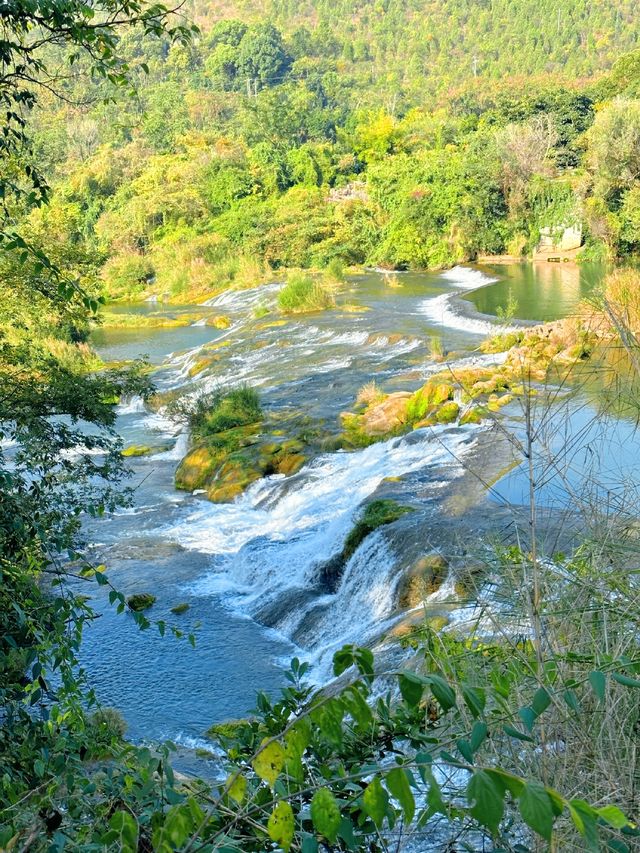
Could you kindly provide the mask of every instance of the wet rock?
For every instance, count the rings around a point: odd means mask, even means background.
[[[428,597],[439,589],[446,577],[448,570],[448,562],[441,554],[431,554],[419,558],[403,578],[399,590],[399,606],[403,609],[412,609],[423,603]]]
[[[407,403],[412,395],[408,392],[396,392],[391,394],[383,401],[368,409],[362,416],[362,428],[365,433],[371,436],[391,433],[407,423]]]
[[[206,319],[206,326],[211,326],[217,329],[222,330],[228,329],[231,325],[231,321],[230,318],[224,315],[215,315]]]

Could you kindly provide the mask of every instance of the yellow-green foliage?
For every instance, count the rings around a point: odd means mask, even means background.
[[[407,403],[407,421],[411,423],[422,420],[427,415],[428,411],[453,398],[454,391],[453,386],[445,382],[436,383],[431,381],[428,382],[411,397]]]
[[[325,281],[312,276],[298,273],[291,275],[277,297],[280,310],[284,313],[301,313],[325,310],[335,307],[335,298],[333,287]]]

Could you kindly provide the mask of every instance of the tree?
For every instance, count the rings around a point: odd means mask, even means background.
[[[174,17],[176,11],[163,5],[136,0],[100,0],[89,5],[77,0],[64,0],[53,5],[43,0],[15,0],[0,9],[0,21],[7,36],[0,43],[0,99],[6,118],[5,133],[0,136],[0,160],[13,163],[13,169],[1,169],[0,189],[5,200],[12,196],[30,205],[44,202],[48,194],[47,181],[33,160],[30,140],[29,121],[43,91],[61,93],[62,70],[54,66],[55,49],[63,51],[64,63],[72,73],[75,67],[85,67],[93,78],[105,80],[118,87],[130,83],[131,68],[117,47],[119,34],[125,27],[138,26],[147,34],[167,37],[173,41],[187,42],[193,29]]]
[[[617,98],[597,113],[594,123],[587,135],[587,160],[593,177],[595,194],[606,199],[619,196],[624,190],[629,189],[640,176],[640,100]]]
[[[257,81],[264,85],[272,85],[279,82],[286,73],[290,65],[290,58],[286,51],[281,34],[273,25],[266,23],[253,26],[248,29],[241,41],[239,46],[238,67],[241,74],[250,80]]]

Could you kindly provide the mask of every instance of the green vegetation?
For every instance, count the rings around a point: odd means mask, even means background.
[[[413,511],[411,507],[403,506],[390,499],[379,499],[367,504],[362,515],[358,520],[348,535],[343,548],[343,556],[345,560],[349,559],[368,535],[381,526],[393,523],[404,515]]]
[[[215,3],[198,10],[202,33],[160,5],[124,0],[83,3],[16,0],[2,8],[0,188],[0,849],[26,851],[293,851],[399,849],[406,826],[430,832],[434,817],[466,848],[629,851],[638,845],[636,763],[640,662],[637,645],[637,523],[629,509],[595,522],[572,558],[539,552],[534,504],[524,547],[497,546],[488,560],[511,629],[496,643],[476,619],[463,638],[422,625],[405,634],[406,666],[383,659],[379,683],[372,651],[348,645],[335,654],[333,690],[315,690],[304,680],[309,667],[295,659],[280,699],[259,693],[252,717],[210,730],[225,752],[226,783],[183,783],[171,770],[171,747],[141,748],[127,743],[121,714],[99,705],[81,665],[81,632],[96,616],[90,597],[75,591],[82,582],[104,587],[105,601],[140,627],[183,638],[183,631],[144,615],[157,599],[148,592],[127,597],[82,554],[81,520],[129,505],[122,446],[115,431],[115,402],[151,392],[144,365],[106,368],[86,344],[102,300],[162,295],[177,301],[282,277],[283,269],[309,270],[290,278],[279,307],[286,312],[330,307],[346,266],[369,263],[391,270],[440,267],[490,252],[533,250],[543,230],[581,224],[590,256],[635,256],[640,249],[640,60],[636,48],[636,8],[625,0],[585,3],[433,1],[428,10],[417,0],[226,3],[224,19]],[[614,340],[634,360],[640,321],[638,275],[626,270],[610,278],[593,331],[578,321],[537,328],[489,347],[510,347],[504,366],[436,376],[416,393],[363,391],[358,414],[346,414],[346,446],[355,447],[432,422],[474,422],[517,393],[530,417],[531,382],[587,358],[601,341]],[[295,473],[321,444],[317,435],[268,423],[255,390],[240,388],[175,404],[196,442],[175,475],[180,488],[206,488],[213,500],[231,500],[262,475]],[[371,501],[345,543],[343,561],[372,530],[412,511],[392,500]],[[414,565],[420,595],[443,565]],[[525,69],[536,78],[494,81]],[[439,767],[451,770],[452,784],[441,786]]]
[[[177,400],[170,408],[171,414],[186,421],[194,441],[205,440],[214,435],[236,428],[256,424],[262,420],[262,411],[258,394],[254,389],[245,386],[226,392],[219,390],[192,398]]]
[[[335,298],[333,292],[327,284],[310,276],[296,274],[289,277],[286,284],[278,296],[278,305],[283,313],[299,313],[324,310],[335,306]]]
[[[171,608],[171,613],[175,615],[182,615],[190,609],[190,605],[183,602]]]
[[[203,29],[188,45],[143,32],[122,40],[118,47],[140,94],[130,99],[124,89],[106,105],[82,75],[68,82],[64,97],[88,103],[81,120],[71,103],[46,101],[32,119],[33,149],[52,178],[51,204],[44,219],[54,224],[60,244],[80,247],[100,268],[101,292],[110,299],[139,299],[151,294],[183,302],[276,278],[286,269],[327,270],[338,281],[345,266],[368,264],[391,269],[439,268],[486,254],[532,252],[543,230],[581,224],[587,256],[624,256],[638,252],[638,186],[634,150],[640,88],[640,62],[635,49],[639,29],[625,0],[592,3],[578,12],[570,2],[534,4],[532,0],[511,0],[491,9],[466,0],[432,2],[426,17],[415,0],[403,3],[342,2],[340,14],[322,0],[293,5],[274,1],[255,5],[226,3],[222,20],[206,6],[197,13]],[[284,310],[316,310],[332,303],[302,272],[282,295]],[[29,229],[40,225],[41,214],[25,211]],[[402,61],[392,46],[403,44]]]
[[[130,596],[126,599],[127,607],[132,611],[137,612],[141,612],[150,608],[151,608],[156,601],[156,597],[149,593],[138,593]]]

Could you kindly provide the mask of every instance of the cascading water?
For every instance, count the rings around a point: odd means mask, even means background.
[[[455,490],[467,462],[485,433],[484,427],[435,427],[385,441],[357,451],[325,453],[291,477],[271,476],[255,483],[233,503],[214,505],[201,496],[175,492],[172,481],[176,465],[187,449],[188,435],[162,411],[151,414],[137,397],[118,407],[119,427],[125,442],[164,448],[151,456],[132,459],[135,503],[131,510],[89,522],[87,533],[94,543],[96,560],[107,564],[115,585],[126,593],[150,590],[158,598],[150,615],[198,632],[196,651],[148,632],[140,635],[125,617],[123,630],[103,596],[94,602],[102,616],[88,629],[82,656],[103,700],[119,706],[130,720],[134,737],[173,737],[190,744],[213,721],[245,713],[255,689],[274,689],[282,678],[276,662],[294,652],[313,661],[315,678],[327,676],[333,651],[345,642],[372,642],[397,611],[398,589],[405,555],[425,553],[430,525],[439,526],[437,511],[446,488]],[[370,274],[351,281],[359,306],[357,313],[339,309],[308,318],[254,317],[255,308],[273,308],[280,284],[224,293],[205,304],[229,317],[233,325],[222,333],[207,326],[173,329],[165,333],[173,351],[155,376],[159,389],[194,393],[247,383],[259,389],[265,409],[278,413],[298,412],[336,431],[340,412],[352,406],[360,386],[374,379],[386,390],[413,390],[440,366],[429,359],[428,335],[444,332],[446,350],[476,347],[478,328],[442,312],[454,293],[491,283],[480,271],[458,268],[442,276],[404,274],[392,289],[385,276]],[[325,565],[339,554],[364,502],[390,495],[416,511],[369,535],[342,568],[332,585],[323,582]],[[460,367],[497,362],[501,356],[470,356],[459,360]],[[170,610],[182,601],[190,607],[179,619]],[[157,352],[159,335],[155,329],[150,340]],[[142,330],[139,352],[149,351]],[[198,372],[204,356],[210,366]]]

